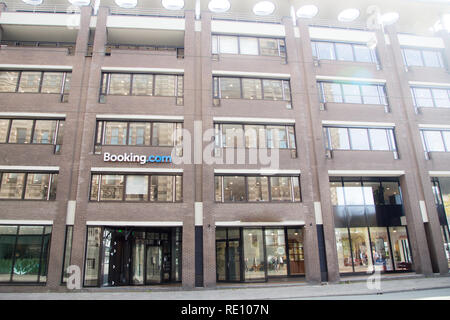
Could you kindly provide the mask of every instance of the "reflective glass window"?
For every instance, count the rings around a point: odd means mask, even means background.
[[[41,92],[44,93],[61,93],[62,89],[62,82],[64,74],[61,72],[44,72],[43,76]]]
[[[153,123],[152,134],[152,145],[155,146],[173,146],[174,144],[174,136],[175,124],[173,123]]]
[[[336,242],[338,259],[339,271],[341,273],[346,273],[353,272],[353,267],[351,251],[349,238],[348,229],[346,228],[336,228],[335,231]]]
[[[101,175],[100,197],[100,201],[119,201],[123,199],[124,177],[123,175]]]
[[[407,66],[423,66],[422,58],[421,57],[421,53],[419,50],[409,49],[403,49],[405,60]]]
[[[341,89],[341,85],[338,83],[331,83],[325,82],[323,84],[322,82],[323,94],[324,97],[326,102],[342,103],[343,102],[343,98]]]
[[[131,145],[150,145],[151,125],[151,123],[147,122],[135,122],[129,124],[128,140],[128,144]]]
[[[359,45],[353,45],[355,57],[355,60],[359,62],[375,62],[372,57],[371,48],[370,50],[367,46]]]
[[[441,67],[441,61],[442,57],[440,52],[436,51],[423,50],[422,52],[424,61],[424,65],[428,67]]]
[[[105,142],[103,142],[107,145],[126,145],[127,133],[127,123],[125,122],[106,122],[105,129],[105,138],[104,136]]]
[[[274,201],[292,201],[291,186],[291,178],[289,177],[270,177],[271,191],[271,200]]]
[[[3,172],[2,175],[0,189],[0,198],[5,199],[21,199],[23,191],[24,185],[25,173],[11,173]]]
[[[270,56],[277,56],[279,55],[278,48],[278,40],[276,39],[260,38],[259,40],[261,55]]]
[[[221,36],[219,37],[220,41],[220,53],[231,54],[238,54],[238,38],[234,36]]]
[[[5,143],[7,139],[8,132],[10,120],[8,119],[0,119],[0,143]]]
[[[240,50],[240,54],[253,55],[257,55],[259,54],[258,45],[258,40],[257,38],[245,37],[240,37],[239,40]]]
[[[126,187],[125,200],[130,201],[148,201],[148,176],[144,175],[126,175]]]
[[[134,74],[133,77],[132,95],[141,95],[152,96],[153,94],[153,75],[151,74]]]
[[[375,270],[380,272],[385,271],[393,271],[393,261],[389,243],[388,233],[386,227],[370,227],[370,233],[372,250],[372,254],[374,262]]]
[[[446,151],[449,152],[450,150],[450,131],[442,131],[442,136],[443,136],[446,147]]]
[[[99,175],[94,175],[96,174],[92,175],[91,183],[90,200],[93,201],[97,201],[98,199],[99,184],[100,182],[101,176]]]
[[[415,99],[415,102],[416,106],[421,107],[433,107],[433,101],[431,91],[429,88],[413,88],[413,95]]]
[[[224,190],[224,202],[239,202],[246,201],[247,197],[246,196],[245,177],[241,176],[224,176],[223,180]]]
[[[16,90],[18,80],[19,76],[19,72],[13,71],[0,71],[0,92],[15,92]]]
[[[97,286],[98,282],[100,263],[101,234],[101,227],[88,227],[87,232],[87,239],[85,264],[84,281],[84,286]]]
[[[360,182],[350,182],[346,181],[345,183],[344,181],[344,189],[345,201],[346,205],[364,205],[364,199],[363,190]]]
[[[361,87],[363,98],[363,103],[366,104],[382,104],[382,102],[380,99],[379,91],[378,90],[378,86],[374,85],[361,85]]]
[[[21,73],[19,87],[18,92],[25,93],[35,93],[39,92],[39,88],[41,80],[41,72],[28,72],[22,71]]]
[[[151,189],[150,200],[157,202],[172,202],[174,198],[173,185],[174,176],[151,175]]]
[[[215,176],[214,180],[215,182],[215,201],[217,202],[221,202],[222,200],[222,177],[220,176]]]
[[[447,89],[432,89],[433,99],[434,97],[435,106],[438,107],[450,108],[450,101],[448,91]]]
[[[25,193],[25,199],[39,200],[43,200],[47,199],[47,195],[50,182],[50,174],[36,173],[28,173],[27,177]]]
[[[282,149],[289,148],[288,143],[286,132],[286,127],[282,126],[267,126],[266,128],[267,140],[267,147],[270,148],[278,148]]]
[[[283,100],[283,91],[282,80],[263,79],[263,83],[264,97],[265,100]]]
[[[358,85],[348,84],[342,84],[342,86],[344,97],[344,102],[347,103],[362,103],[360,89]]]
[[[352,150],[370,150],[367,129],[363,128],[349,128],[349,134],[350,134]]]
[[[245,146],[248,148],[265,148],[266,146],[266,141],[265,130],[264,126],[260,125],[246,125],[244,126],[245,130]]]
[[[350,232],[352,248],[352,252],[354,261],[354,272],[369,272],[373,270],[373,265],[370,250],[370,243],[368,231],[368,228],[350,228]]]
[[[265,239],[267,268],[267,272],[268,276],[287,276],[287,256],[286,249],[285,234],[284,229],[265,229]]]
[[[175,92],[176,76],[174,75],[155,75],[155,95],[158,96],[175,96]]]
[[[249,177],[247,178],[248,188],[248,201],[268,201],[269,199],[269,195],[268,178],[266,177]]]
[[[46,144],[52,144],[53,142],[56,131],[56,127],[57,123],[55,120],[36,120],[35,125],[33,137],[33,143]]]
[[[262,93],[261,80],[259,79],[251,79],[243,78],[242,81],[243,98],[246,99],[262,99]]]
[[[388,150],[390,149],[386,130],[384,129],[374,129],[370,128],[369,131],[371,147],[371,150]]]
[[[220,84],[221,98],[229,99],[230,98],[235,98],[240,99],[241,97],[241,88],[240,79],[238,78],[220,78]]]
[[[331,201],[332,205],[337,206],[341,206],[345,205],[344,190],[344,189],[341,182],[330,182]]]
[[[33,124],[33,120],[32,120],[13,119],[15,120],[12,120],[9,138],[9,143],[18,143],[23,144],[30,143],[31,141],[31,137]]]
[[[110,78],[109,89],[109,94],[114,95],[130,95],[131,75],[129,74],[112,73]]]
[[[389,227],[389,232],[391,240],[392,249],[392,253],[394,258],[395,268],[397,270],[412,270],[412,261],[408,238],[407,236],[406,227],[402,226],[396,227]]]
[[[321,59],[335,60],[335,56],[333,43],[323,42],[317,42],[316,45],[317,50],[318,58]]]
[[[346,150],[350,149],[349,139],[348,132],[347,128],[335,128],[332,127],[328,128],[331,140],[331,148],[333,149],[337,149]]]
[[[444,143],[443,142],[441,132],[439,131],[423,130],[423,134],[426,142],[428,151],[434,152],[433,151],[441,152],[445,151]]]
[[[237,124],[223,124],[222,127],[222,136],[223,134],[222,142],[224,147],[229,147],[240,148],[244,147],[244,134],[243,125]]]
[[[398,182],[390,182],[384,181],[383,180],[382,185],[384,204],[389,205],[400,205],[402,204],[402,200]]]
[[[337,43],[336,44],[336,51],[338,60],[348,61],[352,61],[354,60],[352,46],[351,44]]]
[[[256,280],[265,278],[265,262],[264,255],[263,234],[262,229],[251,228],[244,228],[243,231],[244,255],[245,269],[245,280]]]

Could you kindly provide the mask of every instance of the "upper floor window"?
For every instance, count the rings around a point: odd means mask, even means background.
[[[118,201],[157,202],[182,202],[182,175],[171,175],[155,174],[149,175],[127,174],[92,174],[90,196],[90,201]]]
[[[322,41],[311,41],[313,56],[314,57],[320,60],[332,60],[349,61],[360,62],[377,63],[377,58],[375,49],[371,49],[366,45],[354,43],[328,42]]]
[[[49,71],[24,71],[2,70],[0,73],[0,92],[7,92],[12,93],[16,92],[21,93],[43,93],[66,94],[68,93],[70,88],[71,72]]]
[[[174,97],[178,97],[182,98],[184,93],[184,79],[183,75],[166,74],[124,73],[102,73],[102,79],[101,94],[106,95],[116,95],[153,96]]]
[[[408,48],[402,48],[402,52],[404,63],[407,66],[435,67],[445,68],[444,62],[441,50],[435,49],[430,49]]]
[[[284,39],[270,38],[262,38],[241,36],[212,35],[212,54],[219,54],[223,53],[228,54],[256,55],[269,56],[275,56],[286,57],[286,48]]]
[[[413,98],[414,106],[419,107],[429,107],[446,108],[450,108],[450,89],[446,88],[441,88],[419,87],[411,87],[412,96]]]
[[[97,121],[97,126],[96,145],[122,145],[145,146],[180,146],[182,143],[182,122],[156,122],[134,121],[125,120],[121,121],[104,121]]]
[[[389,151],[397,151],[395,140],[394,131],[394,128],[371,127],[372,128],[364,127],[353,127],[331,126],[324,126],[323,128],[327,150],[366,150]]]
[[[64,120],[36,119],[31,119],[22,118],[18,119],[0,119],[0,143],[34,144],[52,144],[58,146],[58,150],[54,151],[59,151],[63,141],[63,136]]]
[[[354,84],[356,83],[336,82],[330,82],[318,81],[318,87],[320,94],[321,102],[344,103],[365,104],[387,105],[387,101],[385,89],[385,86],[380,84],[362,83]]]
[[[300,176],[223,176],[215,175],[215,201],[218,202],[301,202],[300,181]]]
[[[425,152],[450,152],[450,129],[421,129],[421,134],[424,148]]]
[[[31,200],[56,200],[56,192],[58,173],[34,172],[1,172],[0,195],[0,199]]]
[[[293,125],[284,125],[252,124],[226,123],[215,123],[215,142],[217,147],[221,148],[225,147],[244,148],[263,148],[286,149],[296,149],[296,143],[294,127]]]
[[[227,99],[274,100],[291,101],[290,80],[270,79],[247,78],[231,77],[213,77],[213,95],[215,99]]]

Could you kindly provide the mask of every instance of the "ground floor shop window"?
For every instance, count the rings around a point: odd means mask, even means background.
[[[223,227],[216,229],[216,265],[217,281],[266,281],[269,277],[303,275],[305,274],[303,243],[303,228],[289,228],[285,227],[277,228],[227,228]]]
[[[176,282],[181,281],[181,251],[182,233],[181,228],[155,228],[133,227],[88,227],[84,282],[84,286],[109,286],[132,285],[147,285]]]
[[[450,268],[450,178],[446,177],[440,177],[438,178],[432,178],[432,186],[439,219],[444,246],[449,268]]]
[[[25,283],[45,283],[47,279],[48,258],[52,228],[51,226],[11,225],[2,225],[0,228],[0,282]]]

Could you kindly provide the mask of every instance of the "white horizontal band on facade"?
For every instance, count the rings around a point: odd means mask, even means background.
[[[280,124],[295,124],[295,119],[285,119],[263,118],[258,118],[236,117],[213,117],[213,121],[216,122],[238,122],[249,123]]]
[[[108,167],[92,167],[90,172],[110,172],[131,173],[183,173],[183,169],[161,168],[128,168]]]
[[[450,177],[450,171],[429,171],[429,175],[432,177]]]
[[[334,81],[355,82],[361,82],[368,83],[381,84],[385,84],[387,80],[383,79],[368,78],[350,77],[329,76],[316,75],[316,80],[327,81]]]
[[[245,35],[262,36],[285,37],[286,34],[284,25],[279,24],[270,24],[250,22],[235,21],[217,20],[211,20],[211,32],[215,34]]]
[[[125,119],[130,120],[167,120],[182,121],[184,120],[184,116],[180,116],[152,115],[142,115],[122,114],[98,114],[97,116],[96,114],[96,119],[105,120]]]
[[[405,174],[405,170],[328,170],[328,175],[331,176],[364,176],[385,177],[396,177],[401,176]]]
[[[66,114],[52,113],[37,113],[19,112],[0,112],[0,117],[23,117],[42,118],[57,118],[64,119],[66,118]]]
[[[101,70],[105,72],[120,72],[141,73],[153,73],[172,74],[184,74],[184,69],[159,68],[143,68],[121,67],[102,67]]]
[[[450,87],[450,83],[440,83],[432,82],[414,81],[409,81],[409,85],[414,86],[418,86],[435,87]]]
[[[86,225],[91,226],[145,226],[152,227],[150,226],[172,227],[183,226],[183,222],[181,221],[88,221],[87,220]]]
[[[418,127],[422,129],[450,129],[450,125],[446,124],[418,124]]]
[[[59,171],[59,166],[15,166],[1,165],[0,168],[0,170],[4,170],[15,171],[13,170],[22,171],[50,171],[54,172],[55,171]]]
[[[248,77],[265,78],[269,78],[284,79],[289,80],[291,76],[290,74],[274,73],[268,73],[252,72],[230,71],[217,70],[213,70],[212,72],[213,76],[239,76]]]
[[[59,65],[37,65],[17,64],[0,64],[0,69],[17,70],[50,70],[55,71],[53,70],[64,71],[70,71],[72,70],[72,66]]]
[[[217,174],[247,174],[268,175],[279,175],[283,174],[290,175],[297,175],[301,174],[301,170],[292,170],[272,169],[214,169],[214,173]]]
[[[445,48],[445,45],[442,39],[443,38],[435,37],[428,37],[415,35],[405,34],[397,34],[400,46],[418,47],[423,48],[437,48],[441,49]]]
[[[53,225],[53,220],[0,220],[0,225],[7,225],[5,224],[12,225]]]
[[[118,15],[108,15],[106,23],[106,27],[109,29],[140,29],[164,31],[185,31],[185,19],[182,18],[166,17],[134,16]]]
[[[381,127],[395,127],[395,123],[391,123],[373,122],[369,122],[349,121],[340,121],[322,120],[322,125],[326,125],[347,126],[360,126]]]
[[[340,41],[346,41],[354,43],[360,43],[365,44],[369,41],[375,37],[375,33],[366,31],[356,30],[351,30],[339,28],[310,27],[309,28],[309,33],[311,40],[317,40]]]
[[[287,220],[289,221],[269,222],[256,222],[234,221],[216,221],[215,224],[217,226],[249,226],[247,227],[258,226],[262,227],[265,226],[300,226],[305,225],[305,221],[301,220]]]

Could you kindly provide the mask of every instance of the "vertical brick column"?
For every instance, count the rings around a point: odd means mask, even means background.
[[[68,103],[72,111],[68,112],[65,120],[64,133],[64,139],[61,154],[56,156],[61,158],[61,164],[59,173],[57,194],[58,208],[58,218],[54,220],[53,225],[51,247],[49,261],[47,285],[52,289],[60,288],[63,265],[65,237],[66,225],[74,223],[67,219],[70,201],[75,201],[77,196],[78,180],[78,170],[81,145],[81,134],[83,126],[82,118],[84,113],[85,107],[83,96],[85,95],[84,82],[87,74],[85,56],[89,35],[89,27],[92,7],[82,7],[80,17],[77,36],[75,54],[73,58],[71,86]],[[77,257],[77,251],[73,249],[73,257],[70,263],[82,267],[82,256],[80,261]],[[76,240],[73,245],[76,247]],[[79,228],[77,231],[82,232]]]
[[[428,173],[423,162],[423,151],[420,149],[422,145],[416,120],[408,83],[408,79],[406,75],[397,34],[394,25],[386,28],[389,36],[389,44],[386,44],[385,35],[380,31],[376,32],[381,61],[387,82],[387,88],[391,110],[396,119],[396,132],[401,161],[405,163],[405,175],[400,179],[408,231],[416,273],[430,274],[433,272],[431,255],[440,262],[439,256],[444,254],[443,247],[439,251],[435,243],[443,242],[437,237],[436,230],[439,234],[439,224],[432,196]],[[427,231],[424,224],[425,214],[419,203],[425,203],[428,214],[428,230],[429,234],[427,240]]]
[[[1,2],[0,5],[0,18],[2,14],[2,12],[8,11],[7,10],[7,5],[3,2]],[[0,40],[2,40],[3,34],[3,30],[1,26],[0,27]]]
[[[297,21],[300,39],[298,40],[299,45],[300,65],[304,81],[305,107],[302,111],[307,116],[308,130],[307,134],[310,145],[312,155],[310,161],[313,200],[316,204],[317,210],[321,208],[317,214],[321,214],[323,224],[324,242],[326,255],[325,255],[327,270],[328,282],[336,282],[340,280],[334,226],[334,219],[331,201],[327,161],[325,157],[325,152],[322,137],[322,130],[320,116],[318,95],[316,81],[316,71],[314,65],[312,56],[311,41],[309,34],[309,26],[305,20],[299,19]],[[317,269],[320,264],[316,264]]]
[[[319,201],[317,176],[315,170],[315,158],[314,145],[311,133],[312,127],[310,112],[311,107],[308,95],[308,80],[305,76],[304,62],[304,55],[301,51],[304,45],[297,28],[293,26],[292,19],[287,17],[282,20],[285,27],[286,37],[285,37],[288,62],[291,72],[291,84],[292,106],[295,113],[296,127],[295,125],[298,154],[298,160],[301,171],[301,179],[302,201],[308,208],[308,212],[305,224],[305,229],[304,237],[306,280],[309,282],[320,282],[321,278],[320,270],[319,251],[316,221],[315,216],[314,203]]]

